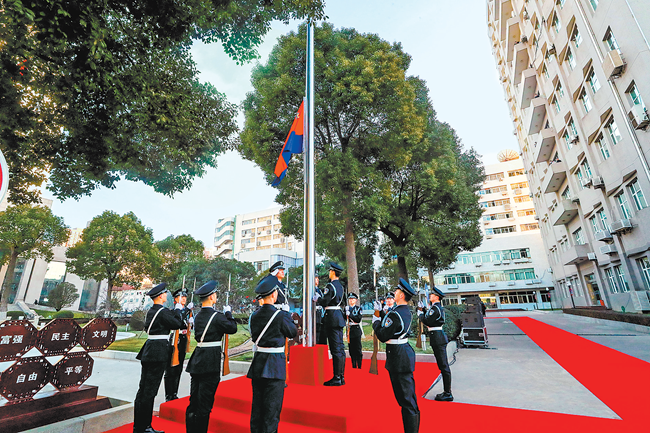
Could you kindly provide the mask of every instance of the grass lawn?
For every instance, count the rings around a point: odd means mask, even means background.
[[[116,350],[130,352],[139,352],[141,348],[144,344],[148,336],[146,332],[128,331],[136,333],[135,337],[116,341],[108,347],[108,350]],[[249,334],[244,325],[238,325],[237,333],[229,336],[229,345],[231,348],[239,345],[245,342],[249,338]],[[190,353],[193,351],[197,343],[192,335],[190,342]],[[118,326],[118,331],[125,331],[125,326]]]

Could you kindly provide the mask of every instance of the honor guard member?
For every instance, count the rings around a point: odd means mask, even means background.
[[[385,366],[389,373],[392,387],[397,401],[401,408],[404,429],[404,433],[415,433],[419,431],[420,412],[417,403],[413,373],[415,366],[415,352],[408,342],[407,335],[410,329],[411,321],[411,313],[407,305],[408,301],[416,294],[407,281],[401,278],[394,293],[396,306],[388,311],[382,319],[373,315],[372,325],[375,333],[380,341],[386,343],[386,362]],[[381,305],[376,301],[375,310],[380,311]]]
[[[217,388],[220,382],[221,364],[221,341],[224,334],[235,334],[238,326],[232,316],[230,306],[224,306],[223,313],[214,310],[217,299],[217,282],[209,281],[194,292],[201,300],[202,307],[196,317],[194,325],[194,334],[197,345],[188,363],[187,370],[191,377],[189,405],[186,410],[186,433],[207,433],[209,420]]]
[[[395,306],[395,297],[393,292],[389,292],[386,296],[386,307],[385,311],[387,311]]]
[[[283,309],[286,311],[289,311],[288,304],[286,296],[286,285],[282,281],[285,275],[285,267],[283,261],[279,261],[274,263],[269,270],[269,274],[276,277],[279,283],[278,296],[276,303],[276,308]]]
[[[316,344],[327,344],[326,335],[323,329],[323,318],[324,312],[323,307],[316,304],[314,311],[315,316],[316,338]],[[319,287],[319,276],[317,272],[315,275],[315,293],[318,297],[322,297],[322,292]]]
[[[442,376],[444,392],[436,395],[435,400],[440,401],[453,401],[453,396],[451,390],[451,373],[446,350],[448,342],[447,336],[443,329],[445,318],[444,308],[440,302],[444,295],[439,289],[434,286],[429,296],[429,299],[432,305],[428,310],[421,301],[419,304],[418,313],[419,319],[427,328],[429,334],[430,342],[437,364]]]
[[[186,353],[188,346],[189,332],[191,325],[193,303],[186,306],[187,298],[187,293],[182,290],[178,290],[173,294],[175,306],[179,304],[183,307],[180,309],[183,322],[183,327],[171,334],[172,354],[172,361],[167,365],[164,377],[165,397],[166,401],[170,401],[178,398],[178,391]],[[177,342],[175,340],[175,335],[177,331],[179,333]]]
[[[285,340],[296,336],[298,331],[290,314],[275,307],[279,287],[277,279],[272,276],[267,276],[258,283],[255,292],[264,299],[263,305],[251,315],[251,337],[254,343],[254,356],[247,375],[252,381],[253,394],[250,425],[251,433],[269,433],[277,431],[283,402],[286,376],[286,368],[284,348]]]
[[[145,328],[148,335],[147,340],[136,357],[141,361],[141,376],[138,389],[134,403],[134,433],[163,433],[154,429],[151,424],[155,397],[158,392],[166,367],[170,360],[171,347],[169,341],[169,331],[183,328],[183,323],[179,304],[172,310],[162,307],[167,299],[166,283],[161,283],[150,290],[147,294],[153,300],[154,304],[147,313],[145,320]]]
[[[352,368],[361,368],[362,358],[362,347],[361,340],[363,332],[361,325],[362,315],[362,310],[360,306],[356,305],[358,301],[358,296],[354,293],[348,294],[348,306],[346,306],[346,314],[349,326],[349,351],[352,363]]]
[[[334,262],[330,262],[329,276],[330,281],[325,288],[321,298],[316,293],[314,296],[318,304],[325,308],[325,314],[323,320],[324,328],[332,357],[333,367],[333,378],[323,384],[326,386],[340,386],[345,384],[344,375],[346,357],[343,340],[343,327],[345,327],[345,322],[341,308],[344,290],[339,280],[343,268]]]

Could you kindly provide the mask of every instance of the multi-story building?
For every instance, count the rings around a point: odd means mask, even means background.
[[[281,231],[281,224],[279,219],[280,207],[274,207],[264,210],[245,214],[241,214],[228,218],[223,218],[218,220],[215,231],[215,241],[216,255],[219,256],[253,263],[258,271],[269,268],[275,261],[282,260],[289,268],[302,265],[302,242],[298,242],[294,237],[284,235]]]
[[[481,221],[481,229],[484,238],[481,246],[472,251],[459,254],[455,263],[447,270],[434,276],[435,285],[446,293],[445,303],[458,304],[467,295],[479,295],[488,308],[500,308],[547,309],[557,305],[553,291],[553,282],[538,223],[522,161],[516,151],[506,151],[499,154],[500,163],[485,166],[486,177],[479,194],[479,202],[484,211]]]
[[[644,224],[650,217],[646,196],[650,191],[650,174],[647,155],[650,151],[649,118],[644,101],[650,100],[650,8],[638,1],[615,0],[487,0],[488,34],[524,163],[560,301],[564,307],[604,305],[615,310],[638,311],[650,310],[648,291],[650,287],[650,224]]]

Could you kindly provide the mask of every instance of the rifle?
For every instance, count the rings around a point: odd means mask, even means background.
[[[418,331],[416,344],[416,348],[422,348],[422,342],[423,328],[423,324],[418,318]],[[418,295],[418,299],[422,299],[420,295]]]
[[[346,331],[348,346],[350,343],[350,328],[349,315],[346,314]],[[348,299],[347,292],[347,288],[346,290],[346,303]],[[346,307],[349,307],[347,304]]]
[[[224,333],[223,354],[224,352],[223,371],[223,376],[230,374],[229,361],[229,335]],[[228,290],[227,294],[226,305],[228,305],[229,301],[229,294],[231,277],[229,273],[229,279]]]
[[[179,341],[180,329],[179,331],[178,329],[174,331],[173,350],[172,356],[171,359],[171,366],[174,367],[178,366],[180,364],[179,357],[180,357],[178,345]]]
[[[369,373],[371,374],[378,375],[377,355],[379,348],[379,342],[373,326],[373,352],[371,357]],[[374,315],[379,317],[379,312],[375,310]],[[378,302],[378,298],[377,289],[376,290],[376,302]]]

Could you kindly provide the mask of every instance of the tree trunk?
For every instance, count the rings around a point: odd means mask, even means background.
[[[433,270],[429,265],[427,268],[428,272],[429,280],[430,291],[434,285],[434,277]]]
[[[345,224],[345,235],[346,257],[348,280],[348,293],[354,293],[359,295],[359,282],[356,255],[356,250],[354,230],[353,224],[349,212],[349,205],[348,207],[349,200],[347,200],[343,205],[343,212]]]
[[[14,279],[16,262],[17,264],[18,255],[12,247],[11,255],[7,270],[3,284],[2,294],[2,298],[0,302],[0,313],[8,312],[8,307],[9,299],[11,292],[11,287]]]
[[[111,311],[112,301],[111,303],[112,297],[112,293],[113,281],[110,279],[108,280],[107,295],[105,303],[105,306],[107,306],[108,314],[108,318],[112,317]]]
[[[398,279],[403,277],[406,281],[410,281],[408,279],[408,273],[406,263],[406,259],[404,256],[398,255],[397,259],[398,269]]]

